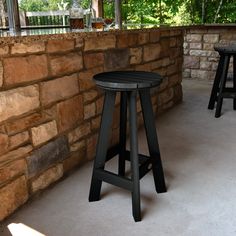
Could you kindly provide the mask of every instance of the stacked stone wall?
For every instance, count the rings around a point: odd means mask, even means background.
[[[79,34],[69,34],[53,36],[29,37],[7,39],[8,43],[0,45],[0,203],[0,221],[5,218],[37,192],[47,187],[64,176],[69,171],[85,162],[94,158],[103,102],[103,92],[97,88],[92,80],[94,74],[106,71],[117,70],[142,70],[159,72],[165,79],[160,88],[152,90],[152,100],[155,114],[163,112],[182,100],[182,91],[181,86],[183,53],[182,49],[183,41],[183,34],[180,29],[165,29],[126,31]],[[118,142],[119,110],[119,96],[116,101],[116,106],[110,143],[114,144]],[[138,120],[140,126],[142,122],[140,103],[138,100]]]
[[[214,80],[215,75],[218,64],[219,58],[219,54],[214,49],[214,45],[219,44],[225,44],[236,43],[236,26],[227,26],[229,25],[216,26],[207,26],[187,28],[185,31],[184,42],[183,46],[184,50],[183,77],[183,78],[187,79],[191,79],[211,81]],[[232,61],[230,64],[229,77],[232,70]]]

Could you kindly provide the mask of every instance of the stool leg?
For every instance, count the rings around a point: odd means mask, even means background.
[[[118,173],[120,176],[124,176],[125,174],[125,160],[126,144],[126,140],[127,122],[127,92],[121,92],[120,107],[120,126],[119,143],[120,147],[119,154],[119,162]]]
[[[220,85],[216,108],[215,117],[218,118],[221,116],[221,111],[223,100],[223,91],[225,87],[227,78],[228,69],[229,65],[230,57],[229,55],[225,55],[223,65],[220,81]]]
[[[219,86],[220,82],[222,69],[224,61],[224,57],[225,56],[221,55],[219,61],[216,74],[215,77],[212,89],[210,98],[208,106],[208,110],[209,109],[213,110],[214,109],[214,105],[217,99],[217,94],[219,90]]]
[[[106,158],[107,148],[108,150],[109,133],[112,122],[112,117],[114,109],[115,103],[115,99],[116,93],[112,91],[106,91],[105,96],[102,115],[100,130],[97,147],[95,160],[94,161],[93,173],[90,187],[89,200],[90,201],[96,201],[100,199],[100,193],[101,189],[102,181],[97,178],[95,172],[96,169],[104,169]]]
[[[233,84],[234,92],[236,92],[236,55],[234,55],[233,58]],[[233,109],[236,110],[236,98],[234,98],[233,103]]]
[[[138,148],[137,127],[137,118],[136,95],[136,91],[133,91],[129,93],[129,115],[130,135],[130,154],[132,178],[133,185],[132,196],[132,204],[133,216],[135,221],[141,221],[140,197],[139,174],[139,165]]]
[[[164,176],[161,159],[158,141],[155,124],[155,121],[152,106],[150,94],[150,90],[148,88],[147,90],[143,90],[139,92],[140,94],[141,103],[143,116],[147,139],[150,156],[152,160],[152,167],[154,179],[156,190],[159,193],[166,192],[166,188]]]

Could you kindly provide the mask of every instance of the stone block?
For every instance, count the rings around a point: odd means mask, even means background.
[[[176,47],[177,43],[177,39],[172,37],[171,39],[170,37],[170,47]]]
[[[31,86],[23,87],[6,91],[0,93],[0,122],[8,119],[15,116],[21,115],[25,113],[33,110],[39,107],[40,103],[39,102],[39,90],[37,85],[33,85]]]
[[[122,33],[118,35],[117,36],[117,47],[120,48],[125,48],[135,46],[137,46],[139,38],[138,34],[132,34],[134,33],[126,34],[128,33],[122,34]]]
[[[65,54],[54,56],[50,56],[50,66],[52,75],[54,76],[71,73],[79,71],[83,68],[83,61],[82,54],[80,53],[67,53],[69,54]]]
[[[201,61],[200,64],[200,69],[205,70],[212,70],[212,62],[206,61]]]
[[[189,43],[189,48],[192,49],[202,49],[202,43],[198,43],[192,42],[194,43]]]
[[[146,64],[137,65],[135,66],[135,70],[146,71],[151,71],[152,65],[152,63],[144,63]]]
[[[0,62],[0,87],[2,87],[3,83],[3,65],[1,60]]]
[[[214,44],[210,43],[204,43],[203,45],[203,49],[206,50],[214,50]]]
[[[27,169],[27,166],[25,160],[16,160],[16,161],[9,163],[6,165],[1,165],[0,163],[0,187],[4,182],[8,181],[17,176],[19,176],[25,173]]]
[[[16,209],[20,206],[24,204],[28,199],[28,192],[25,175],[20,177],[9,184],[0,189],[0,197],[1,201],[0,208],[0,221],[1,221],[8,216]]]
[[[96,115],[96,107],[94,102],[92,103],[91,103],[87,105],[84,106],[84,118],[85,120],[90,118]]]
[[[4,73],[4,81],[6,85],[18,84],[19,83],[38,80],[44,78],[48,76],[48,70],[47,59],[46,55],[29,55],[31,56],[21,57],[17,57],[5,58],[3,59]]]
[[[0,156],[0,163],[8,163],[13,161],[14,160],[24,157],[30,152],[31,152],[33,148],[32,147],[31,145],[26,145],[28,146],[21,147],[13,151],[12,151]]]
[[[83,141],[76,142],[70,145],[70,152],[78,152],[76,151],[80,150],[84,148],[85,150],[85,140],[81,140]]]
[[[9,142],[8,135],[1,133],[0,134],[0,154],[5,153],[8,149]]]
[[[98,135],[99,134],[95,134],[93,135],[89,138],[87,140],[87,146],[86,144],[87,149],[86,152],[87,160],[93,160],[95,156],[97,143]]]
[[[143,58],[145,62],[146,62],[158,59],[159,58],[161,54],[160,55],[161,51],[161,47],[160,44],[148,44],[150,45],[145,45],[144,48]]]
[[[183,97],[182,85],[180,84],[179,84],[175,86],[174,89],[174,98],[173,100],[175,104],[176,104],[182,101]],[[174,104],[170,105],[173,106],[173,105]]]
[[[31,130],[32,142],[34,146],[37,146],[53,138],[58,134],[56,121],[54,119],[53,121],[46,123],[36,127],[31,128]]]
[[[165,38],[170,37],[170,30],[169,29],[165,29],[161,28],[161,30],[160,34],[161,38]]]
[[[76,167],[80,166],[80,165],[86,161],[86,154],[85,141],[83,141],[84,145],[82,148],[77,151],[72,153],[69,158],[68,158],[63,161],[63,165],[64,173],[69,171]]]
[[[109,34],[111,35],[101,35],[101,39],[98,35],[97,37],[86,38],[85,42],[84,51],[95,50],[102,50],[114,48],[116,47],[116,39],[115,35]]]
[[[75,47],[78,48],[83,48],[84,44],[84,39],[82,38],[76,38],[75,43]]]
[[[61,178],[63,175],[63,165],[61,164],[59,164],[47,170],[36,178],[32,180],[31,185],[31,189],[32,193],[34,193],[40,190],[44,189]]]
[[[59,137],[55,140],[48,143],[38,149],[33,151],[31,155],[26,158],[28,166],[28,175],[31,177],[36,175],[45,170],[53,164],[55,164],[62,161],[68,157],[69,153],[69,147],[67,138],[64,136],[60,136],[62,137]]]
[[[102,98],[97,99],[96,104],[96,114],[101,114],[102,112],[104,100],[104,97],[100,97]]]
[[[102,73],[104,71],[103,67],[96,67],[98,68],[93,68],[89,70],[85,71],[79,73],[79,83],[80,91],[83,91],[88,90],[96,86],[95,85],[95,84],[93,80],[92,79],[94,75],[98,73]]]
[[[101,116],[99,116],[97,117],[93,119],[92,118],[91,125],[91,129],[94,130],[98,130],[100,127],[101,120]]]
[[[203,39],[204,42],[207,43],[218,43],[219,41],[219,34],[204,34]]]
[[[161,92],[158,97],[159,98],[158,103],[159,106],[161,106],[166,103],[173,99],[174,95],[174,91],[173,88],[168,88],[170,89],[167,89]]]
[[[93,89],[88,91],[84,93],[83,92],[83,97],[84,103],[90,102],[94,100],[98,95],[98,94],[97,90]]]
[[[100,66],[104,64],[104,54],[102,53],[91,53],[89,54],[85,54],[84,56],[84,60],[85,68],[88,69],[95,67]]]
[[[7,123],[6,124],[7,133],[12,135],[20,132],[30,127],[32,127],[39,124],[44,122],[47,120],[45,116],[39,113],[34,113],[32,114],[27,116],[16,120],[15,121],[11,121]]]
[[[200,34],[187,34],[186,39],[187,42],[190,42],[201,43],[202,39],[202,35]]]
[[[58,52],[63,52],[71,50],[73,50],[75,46],[74,40],[72,39],[65,39],[61,40],[49,40],[47,43],[47,52],[51,53]]]
[[[142,53],[143,55],[142,51],[142,48],[130,48],[130,64],[138,64],[142,62]]]
[[[184,69],[183,72],[183,78],[190,78],[191,76],[191,70],[189,69]]]
[[[199,68],[200,66],[200,58],[195,56],[184,56],[184,59],[183,68]]]
[[[8,54],[9,54],[9,47],[7,46],[0,46],[0,56],[4,56]]]
[[[172,60],[183,55],[183,52],[181,48],[173,48],[170,50],[166,49],[169,51],[169,56]]]
[[[211,51],[203,50],[197,50],[193,49],[189,51],[190,56],[206,57],[207,57],[211,56],[212,52]]]
[[[105,70],[113,70],[120,69],[128,67],[129,63],[129,49],[117,49],[115,50],[110,50],[105,52]]]
[[[73,143],[88,135],[91,131],[90,124],[91,123],[87,122],[83,124],[78,127],[69,133],[68,136],[69,143]]]
[[[160,31],[154,30],[152,31],[150,31],[150,36],[149,36],[150,38],[150,42],[153,43],[159,42],[160,38]]]
[[[161,57],[168,57],[170,55],[171,51],[175,50],[172,48],[170,48],[170,38],[163,38],[163,40],[162,38],[160,42],[161,48],[161,54],[160,52]]]
[[[141,45],[145,44],[149,42],[149,33],[139,33],[138,38],[138,44]]]
[[[62,102],[58,104],[57,105],[58,122],[58,126],[59,132],[62,132],[68,129],[73,127],[78,123],[80,123],[83,119],[84,110],[83,105],[82,96],[80,95],[77,96]]]
[[[28,142],[29,140],[29,135],[28,131],[26,131],[21,133],[20,133],[13,136],[10,136],[9,139],[9,149],[13,149]]]
[[[168,87],[172,87],[176,85],[181,83],[182,79],[182,74],[180,73],[181,74],[176,74],[171,76],[167,79],[169,79]]]
[[[205,80],[210,80],[213,76],[214,78],[215,72],[203,70],[193,70],[195,69],[191,70],[191,78]]]
[[[79,86],[78,81],[77,74],[73,74],[69,76],[65,76],[61,78],[56,79],[41,83],[41,99],[42,105],[47,105],[53,102],[59,101],[75,95],[79,93]]]
[[[34,43],[32,42],[28,44],[26,43],[15,43],[11,48],[11,54],[18,54],[33,53],[44,52],[45,50],[45,43],[43,42],[36,42]]]
[[[170,30],[170,36],[181,36],[183,31],[182,30],[172,29],[174,30]]]
[[[128,39],[128,46],[131,47],[137,46],[137,45],[139,41],[139,34],[137,33],[129,33],[128,35],[127,33]]]
[[[121,34],[117,35],[117,47],[120,48],[127,48],[128,46],[128,35],[126,34]]]

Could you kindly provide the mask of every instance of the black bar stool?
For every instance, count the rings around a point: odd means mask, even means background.
[[[134,71],[117,71],[102,73],[95,75],[94,79],[97,85],[105,91],[105,96],[100,131],[94,164],[89,197],[89,201],[96,201],[100,199],[101,186],[103,181],[131,191],[132,195],[132,202],[133,216],[135,221],[141,221],[140,198],[140,191],[139,180],[148,172],[152,169],[153,173],[156,191],[159,193],[166,192],[166,188],[161,160],[159,147],[156,132],[154,116],[151,103],[150,92],[151,87],[159,86],[162,81],[161,75],[152,72]],[[150,157],[138,153],[137,124],[137,117],[136,100],[137,92],[139,93],[144,121]],[[111,130],[112,118],[115,105],[116,92],[121,92],[120,115],[120,126],[119,145],[108,150],[108,146],[109,134]],[[105,170],[105,162],[118,154],[119,155],[118,174],[113,173]],[[129,108],[130,147],[130,151],[126,150],[127,108],[127,104]],[[131,179],[125,176],[125,160],[131,161]]]
[[[214,108],[215,102],[217,103],[216,107],[215,116],[217,118],[221,116],[221,111],[223,100],[223,98],[233,98],[233,109],[236,110],[236,44],[232,44],[234,45],[227,45],[229,46],[221,45],[215,46],[215,50],[219,53],[220,57],[218,66],[210,97],[208,108],[209,109],[213,110]],[[233,87],[228,88],[226,85],[227,78],[230,59],[232,56],[233,58]]]

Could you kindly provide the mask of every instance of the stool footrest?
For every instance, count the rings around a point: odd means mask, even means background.
[[[141,179],[153,168],[151,167],[150,169],[150,163],[151,165],[152,161],[151,157],[141,154],[138,154],[139,160],[139,179]],[[130,151],[126,150],[125,155],[125,159],[129,161],[130,161]]]
[[[98,178],[98,179],[113,185],[117,186],[121,188],[128,189],[126,190],[132,191],[133,187],[133,184],[131,180],[125,177],[120,176],[108,171],[101,169],[97,169],[93,171],[96,178]]]
[[[236,98],[236,90],[233,88],[224,88],[222,93],[221,96],[221,97],[226,98]]]

